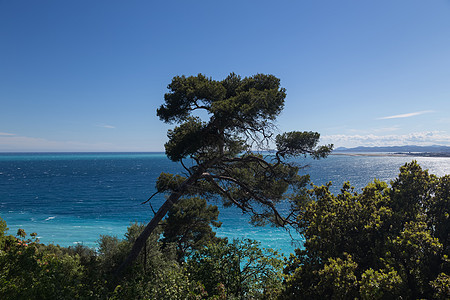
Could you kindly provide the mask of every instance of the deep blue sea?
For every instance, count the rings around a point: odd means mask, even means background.
[[[163,153],[0,153],[0,216],[6,221],[11,234],[15,234],[18,228],[22,228],[28,233],[37,232],[41,242],[58,244],[68,246],[79,243],[96,248],[100,235],[111,235],[122,237],[131,222],[148,222],[153,214],[149,206],[140,204],[155,192],[155,181],[161,172],[182,173],[182,167],[178,164],[169,161]],[[375,178],[388,182],[397,176],[400,166],[415,159],[422,167],[439,176],[450,174],[450,158],[401,157],[383,156],[353,156],[333,155],[325,159],[316,161],[308,159],[298,162],[310,165],[301,171],[310,174],[313,182],[318,185],[333,181],[333,191],[337,192],[346,180],[359,190]],[[269,227],[254,227],[248,224],[249,217],[234,208],[220,208],[219,220],[224,223],[217,231],[219,236],[225,236],[231,238],[249,238],[259,240],[264,247],[278,249],[287,256],[298,245],[292,244],[291,236],[282,229]],[[152,202],[156,211],[165,197],[159,194]],[[293,235],[299,242],[300,237]]]

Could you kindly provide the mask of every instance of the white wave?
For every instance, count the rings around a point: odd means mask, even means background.
[[[52,216],[47,218],[46,217],[45,221],[48,221],[53,219],[57,217],[53,216]]]

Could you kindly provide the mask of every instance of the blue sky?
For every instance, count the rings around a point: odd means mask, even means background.
[[[204,74],[220,81],[232,71],[243,76],[265,73],[275,74],[287,90],[285,109],[278,120],[279,131],[310,130],[321,133],[323,143],[333,143],[338,147],[403,145],[407,144],[426,145],[437,144],[450,146],[450,1],[397,0],[363,1],[310,0],[296,1],[151,1],[16,1],[0,0],[0,151],[162,151],[170,125],[162,123],[156,116],[156,109],[162,104],[167,85],[173,76]]]

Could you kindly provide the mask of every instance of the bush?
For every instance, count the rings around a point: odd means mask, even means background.
[[[361,193],[356,193],[347,182],[338,195],[332,195],[329,191],[329,186],[316,187],[311,191],[312,199],[309,203],[297,208],[301,212],[298,221],[298,230],[305,238],[304,249],[296,249],[296,255],[292,255],[284,271],[288,276],[282,298],[286,299],[329,298],[348,298],[381,299],[404,297],[413,299],[422,298],[449,298],[449,246],[450,176],[437,177],[420,168],[416,161],[401,167],[399,176],[391,183],[391,188],[385,183],[376,180],[365,187]]]

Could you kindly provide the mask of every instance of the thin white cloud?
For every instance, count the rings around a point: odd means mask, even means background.
[[[332,143],[337,147],[346,147],[369,146],[390,146],[413,145],[425,146],[432,145],[443,145],[450,146],[450,134],[443,131],[429,131],[427,132],[417,132],[408,134],[398,135],[388,134],[390,135],[376,135],[372,134],[364,135],[325,135],[321,137],[321,143]]]
[[[96,125],[99,127],[111,129],[117,128],[115,126],[103,124],[104,125]]]
[[[15,134],[10,133],[0,132],[0,136],[15,136]]]
[[[402,118],[406,118],[415,116],[424,114],[434,112],[430,110],[426,110],[428,111],[422,111],[410,113],[396,115],[383,117],[378,118],[378,120],[393,119]]]

